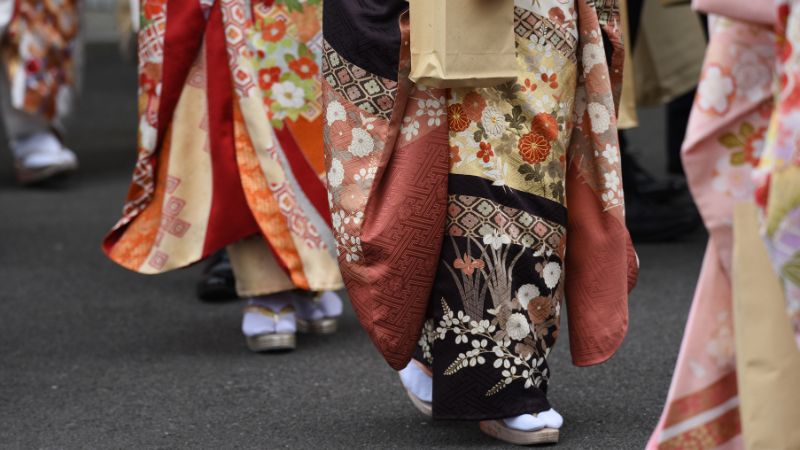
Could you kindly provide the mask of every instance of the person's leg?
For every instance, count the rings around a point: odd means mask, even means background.
[[[64,147],[54,133],[50,123],[41,117],[18,109],[12,105],[10,97],[10,88],[4,67],[0,66],[0,112],[2,116],[9,142],[9,146],[13,154],[18,180],[23,184],[32,184],[44,181],[58,175],[75,170],[78,164],[75,154],[70,150]]]
[[[215,302],[238,299],[238,295],[235,286],[235,278],[227,252],[225,250],[221,250],[208,258],[204,269],[196,288],[197,296],[201,301]]]
[[[255,235],[238,241],[227,248],[236,283],[237,294],[241,297],[247,299],[242,328],[249,348],[254,351],[265,351],[285,349],[293,349],[295,345],[295,334],[300,323],[302,331],[324,334],[335,332],[337,325],[337,318],[342,314],[342,301],[334,292],[317,293],[299,290],[278,263],[262,236]]]
[[[667,164],[667,169],[670,174],[675,175],[683,175],[684,173],[680,155],[688,124],[689,118],[694,101],[696,89],[692,90],[678,97],[666,104]]]
[[[23,184],[32,184],[41,182],[76,169],[78,164],[75,154],[70,150],[64,147],[60,138],[63,134],[62,117],[71,107],[72,95],[79,83],[82,52],[80,38],[73,36],[71,58],[63,63],[75,65],[74,86],[60,86],[58,93],[48,93],[56,96],[54,108],[55,112],[52,119],[19,108],[20,99],[15,97],[24,96],[25,77],[27,73],[15,70],[14,80],[9,79],[8,61],[0,59],[0,110],[15,163],[18,180]],[[0,9],[0,28],[4,28],[6,20],[7,11]],[[7,40],[2,45],[17,45],[17,43]]]

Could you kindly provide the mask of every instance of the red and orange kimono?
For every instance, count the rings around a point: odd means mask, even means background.
[[[311,0],[289,7],[284,2],[233,0],[145,0],[141,2],[141,26],[139,34],[140,79],[138,157],[122,217],[105,239],[103,248],[112,260],[134,271],[153,274],[187,266],[228,245],[256,235],[274,270],[263,274],[266,286],[273,275],[275,292],[291,287],[315,291],[338,289],[342,284],[335,258],[336,245],[332,235],[325,187],[319,174],[323,172],[322,117],[318,71],[321,54],[321,2]]]

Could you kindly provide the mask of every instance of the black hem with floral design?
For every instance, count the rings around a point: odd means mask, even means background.
[[[433,404],[434,417],[438,419],[482,420],[502,418],[525,413],[536,413],[550,409],[546,396],[549,371],[546,358],[557,339],[562,291],[562,260],[561,252],[567,213],[563,206],[550,200],[506,187],[497,187],[479,177],[451,174],[449,182],[449,202],[447,232],[432,293],[429,316],[415,357],[429,367],[434,375]]]

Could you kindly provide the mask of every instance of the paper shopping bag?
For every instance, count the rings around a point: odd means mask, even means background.
[[[488,87],[515,80],[517,76],[514,21],[514,0],[410,0],[411,80],[419,84],[440,88],[461,87]]]

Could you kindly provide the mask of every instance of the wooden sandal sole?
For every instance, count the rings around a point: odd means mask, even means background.
[[[420,399],[416,396],[410,391],[406,389],[406,392],[413,405],[423,414],[428,417],[433,417],[432,410],[432,404],[424,401]]]
[[[286,350],[292,350],[296,348],[296,339],[295,334],[287,333],[280,334],[274,333],[270,333],[268,334],[264,334],[246,337],[246,342],[249,349],[254,352],[264,352]]]
[[[537,445],[554,444],[558,443],[560,434],[558,429],[546,428],[535,431],[523,431],[513,429],[507,426],[500,420],[491,420],[487,421],[481,421],[479,426],[482,432],[496,439],[509,443],[517,445]]]
[[[297,318],[296,323],[298,332],[323,335],[334,334],[338,329],[338,319],[334,318],[329,318],[311,321]]]

